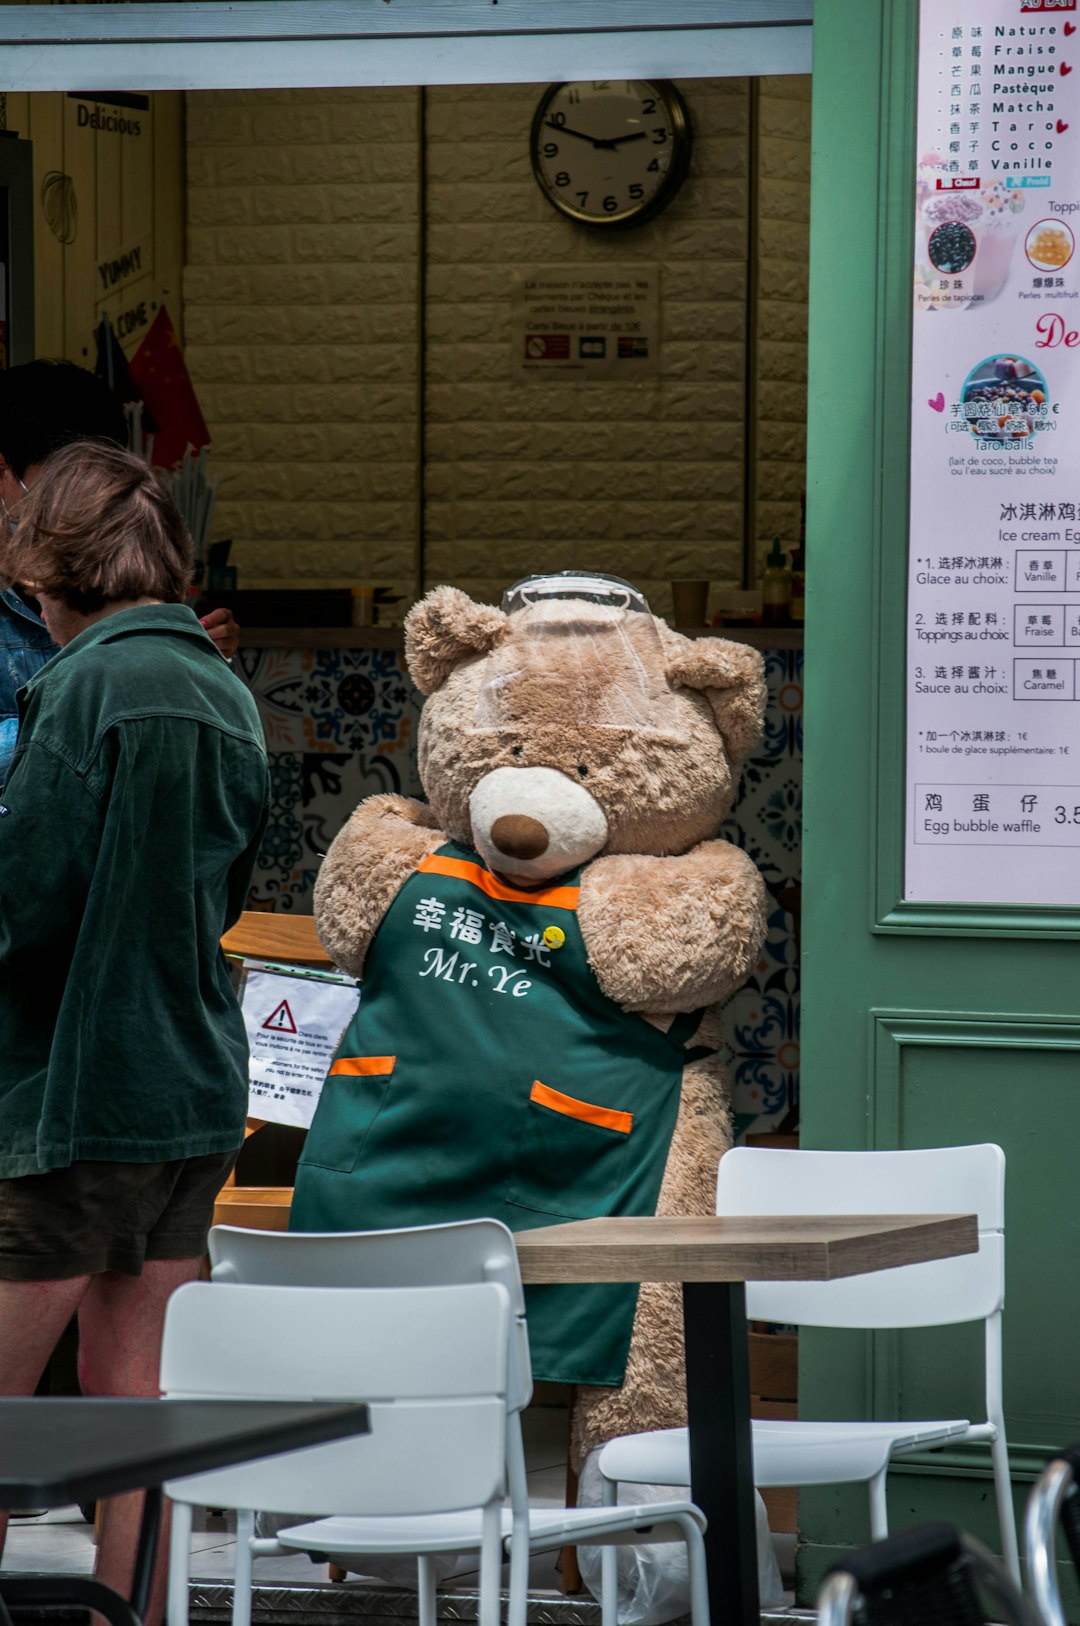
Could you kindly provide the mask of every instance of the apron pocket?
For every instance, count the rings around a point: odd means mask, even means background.
[[[301,1163],[350,1174],[359,1160],[365,1140],[387,1097],[396,1057],[338,1057],[331,1066],[304,1147]]]
[[[598,1106],[567,1095],[536,1081],[531,1090],[507,1199],[510,1204],[562,1218],[577,1219],[607,1214],[624,1175],[633,1120],[631,1113]]]

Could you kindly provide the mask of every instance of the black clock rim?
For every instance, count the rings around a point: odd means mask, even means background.
[[[558,93],[569,85],[586,81],[560,81],[551,83],[541,96],[533,116],[529,140],[530,161],[534,177],[543,197],[560,215],[578,225],[613,230],[632,228],[651,220],[668,206],[682,185],[689,170],[693,141],[693,129],[687,104],[675,82],[668,80],[643,80],[635,82],[648,84],[660,94],[672,119],[672,161],[656,194],[640,207],[614,215],[596,216],[577,211],[554,196],[543,179],[537,154],[537,140],[547,108]]]

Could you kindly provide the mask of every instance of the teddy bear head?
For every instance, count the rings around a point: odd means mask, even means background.
[[[675,854],[713,836],[731,807],[743,758],[759,738],[765,695],[762,657],[746,645],[713,638],[687,639],[653,616],[636,590],[607,578],[529,578],[505,596],[503,609],[475,602],[459,589],[439,586],[411,609],[405,624],[406,661],[414,681],[426,698],[420,727],[419,762],[423,787],[439,824],[451,838],[475,849],[493,871],[514,883],[536,886],[602,853]]]

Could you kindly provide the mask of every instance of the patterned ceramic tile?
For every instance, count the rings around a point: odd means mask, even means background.
[[[339,829],[361,798],[381,791],[421,794],[415,758],[420,702],[405,673],[400,651],[384,649],[313,651],[241,649],[236,664],[258,702],[270,749],[273,804],[253,883],[252,906],[310,912],[318,864]],[[725,1021],[738,1131],[770,1128],[797,1102],[799,1073],[799,980],[794,916],[801,879],[802,704],[802,651],[769,651],[766,660],[769,700],[761,749],[745,766],[738,799],[723,834],[753,856],[774,898],[767,941],[749,983],[727,1003]]]
[[[723,834],[751,854],[774,898],[767,939],[755,970],[744,987],[728,1003],[725,1010],[726,1049],[733,1082],[737,1134],[774,1128],[799,1101],[799,978],[795,914],[801,900],[802,733],[803,651],[773,650],[765,654],[769,696],[761,748],[745,765],[739,795]]]
[[[416,736],[421,701],[405,673],[401,652],[393,649],[308,650],[240,649],[235,666],[255,695],[265,729],[271,764],[272,808],[253,880],[251,906],[310,912],[317,867],[337,832],[360,800],[378,792],[420,793],[416,763]]]

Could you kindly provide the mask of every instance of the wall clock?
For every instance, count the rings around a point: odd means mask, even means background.
[[[586,225],[625,228],[653,217],[670,202],[687,173],[693,136],[686,106],[676,87],[670,81],[574,81],[549,86],[534,114],[530,140],[532,166],[538,184],[550,203],[567,216]]]

